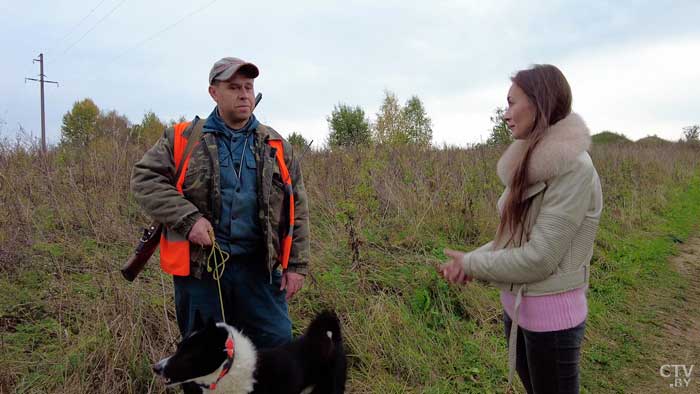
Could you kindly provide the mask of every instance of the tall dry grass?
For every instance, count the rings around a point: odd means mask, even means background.
[[[320,151],[307,153],[302,162],[309,199],[312,229],[312,271],[305,289],[290,305],[297,333],[320,308],[332,307],[341,313],[351,354],[349,392],[486,392],[502,389],[505,373],[504,342],[501,337],[500,308],[495,292],[476,283],[470,292],[451,287],[438,279],[428,262],[440,260],[444,246],[468,250],[490,239],[497,228],[495,202],[503,188],[494,172],[501,149],[488,147],[431,149],[380,146],[339,152]],[[173,309],[171,279],[160,273],[154,261],[134,284],[125,282],[117,271],[136,241],[141,227],[148,222],[128,193],[131,168],[148,146],[117,135],[100,137],[84,147],[58,147],[41,157],[35,143],[5,141],[0,146],[0,199],[4,214],[0,216],[0,392],[119,393],[164,392],[164,386],[151,375],[149,364],[168,353],[178,338]],[[621,234],[651,226],[653,216],[665,209],[670,191],[689,184],[697,172],[700,155],[697,147],[680,144],[652,146],[624,145],[595,146],[591,154],[602,179],[605,201],[604,227]]]

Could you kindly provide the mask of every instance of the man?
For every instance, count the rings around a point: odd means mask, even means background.
[[[161,241],[161,268],[174,275],[176,314],[180,331],[183,337],[195,329],[199,321],[195,316],[222,321],[217,284],[206,266],[212,244],[210,233],[212,229],[218,246],[230,254],[221,279],[221,289],[226,322],[245,332],[258,348],[269,348],[291,341],[291,324],[288,314],[287,302],[303,285],[309,258],[309,230],[307,200],[298,158],[294,154],[292,146],[270,127],[260,124],[252,113],[255,106],[254,80],[260,74],[256,65],[237,58],[225,57],[214,64],[209,75],[209,93],[217,105],[206,120],[197,119],[185,128],[180,125],[166,129],[165,133],[135,166],[130,185],[135,198],[147,214],[164,225],[165,236]],[[175,179],[177,171],[174,154],[182,154],[183,144],[179,136],[190,138],[198,122],[204,122],[199,141],[188,158],[182,157],[187,166],[180,183]],[[292,233],[287,268],[281,269],[285,246],[284,236]],[[288,170],[293,198],[292,210],[284,177]],[[290,223],[290,213],[293,217],[293,227]]]

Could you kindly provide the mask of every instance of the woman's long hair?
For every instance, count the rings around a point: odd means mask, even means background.
[[[532,68],[518,71],[511,79],[513,83],[523,90],[535,108],[536,112],[535,120],[532,131],[527,138],[527,148],[521,161],[517,164],[509,185],[510,191],[505,202],[496,238],[499,243],[507,228],[510,232],[511,238],[515,235],[519,225],[523,224],[531,201],[523,201],[524,194],[530,184],[529,179],[529,165],[532,153],[544,136],[549,126],[554,124],[566,117],[571,111],[572,95],[570,87],[562,72],[555,65],[533,65]]]

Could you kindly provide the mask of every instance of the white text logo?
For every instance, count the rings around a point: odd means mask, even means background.
[[[662,365],[659,371],[661,376],[665,378],[673,378],[673,382],[668,385],[672,388],[688,388],[692,379],[692,374],[694,365],[690,365],[666,364],[667,365]]]

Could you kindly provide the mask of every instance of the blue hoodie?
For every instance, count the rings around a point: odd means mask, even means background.
[[[255,131],[259,123],[253,114],[247,124],[242,128],[237,130],[229,128],[220,116],[216,107],[207,119],[203,129],[203,133],[214,133],[216,137],[220,169],[220,186],[222,197],[221,217],[218,225],[214,228],[216,239],[222,249],[228,252],[233,256],[250,255],[262,252],[264,244],[262,231],[258,217],[258,211],[256,173],[256,162],[254,153],[255,141]]]

